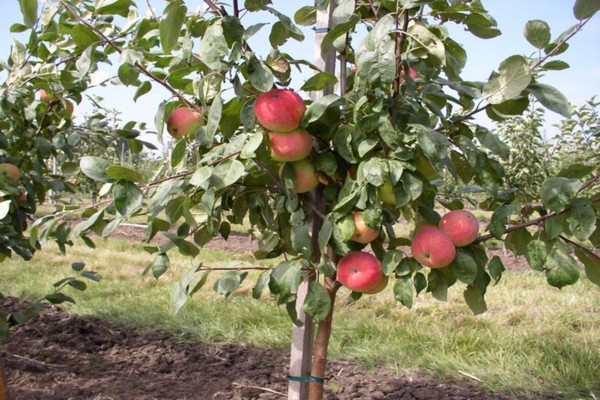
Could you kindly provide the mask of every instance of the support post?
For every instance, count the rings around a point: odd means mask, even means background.
[[[298,318],[304,325],[300,326],[294,325],[292,329],[292,342],[291,346],[289,375],[291,378],[288,384],[288,400],[307,400],[309,395],[309,381],[294,379],[294,377],[309,377],[311,369],[314,334],[314,322],[303,313],[302,307],[308,291],[309,284],[316,279],[316,273],[312,272],[305,275],[297,291],[296,310]],[[328,51],[325,60],[321,55],[321,43],[330,26],[332,12],[335,7],[335,1],[331,1],[328,7],[320,6],[317,10],[317,16],[314,51],[314,64],[324,71],[335,73],[335,52],[332,48]],[[319,262],[320,256],[320,250],[318,246],[317,237],[323,222],[320,216],[313,212],[312,225],[313,261]],[[312,191],[310,200],[315,208],[320,210],[323,206],[322,197],[322,188],[318,188],[317,191]],[[333,87],[328,87],[320,92],[313,92],[311,98],[314,102],[325,95],[333,93]]]

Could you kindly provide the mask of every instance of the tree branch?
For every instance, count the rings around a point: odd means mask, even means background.
[[[139,69],[145,75],[168,90],[173,96],[177,98],[189,107],[194,109],[199,112],[203,112],[201,108],[187,99],[179,92],[166,82],[153,74],[143,65],[138,61],[136,61],[132,64]],[[114,42],[95,26],[84,19],[80,16],[76,8],[68,4],[63,0],[59,1],[76,20],[90,29],[111,47],[120,54],[124,53],[124,49],[114,43]]]

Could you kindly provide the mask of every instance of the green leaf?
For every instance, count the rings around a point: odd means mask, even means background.
[[[546,234],[547,239],[552,240],[557,238],[563,231],[564,227],[565,215],[556,215],[544,221],[544,230]]]
[[[496,21],[487,13],[480,13],[474,12],[469,14],[465,20],[465,23],[470,32],[476,36],[483,39],[488,39],[499,36],[501,32],[497,27]]]
[[[103,182],[110,182],[114,180],[106,173],[107,168],[111,166],[111,163],[98,157],[90,156],[85,156],[81,158],[79,166],[82,172],[88,177],[96,181]]]
[[[336,77],[332,74],[327,72],[320,72],[308,79],[301,88],[301,90],[306,91],[316,91],[321,90],[326,87],[335,85],[338,81]]]
[[[547,108],[567,118],[571,117],[571,107],[569,102],[565,96],[558,90],[550,85],[539,83],[534,83],[528,86],[528,89],[539,102]]]
[[[567,69],[571,66],[569,64],[563,61],[559,60],[552,60],[542,65],[542,69],[545,70],[555,70],[557,71]]]
[[[470,253],[459,248],[458,247],[455,258],[450,265],[450,269],[456,277],[456,278],[465,283],[470,284],[474,283],[478,273],[478,268],[477,264],[475,260]]]
[[[498,72],[493,73],[488,81],[484,86],[482,96],[491,104],[499,104],[503,102],[520,96],[522,91],[527,88],[530,83],[532,78],[527,59],[523,56],[515,55],[506,59],[500,64]]]
[[[353,15],[350,21],[345,23],[339,24],[330,29],[324,37],[321,43],[321,54],[324,59],[328,51],[336,39],[346,34],[352,30],[356,25],[360,19],[358,15]],[[385,19],[386,17],[381,18]]]
[[[185,20],[187,8],[180,0],[176,0],[169,3],[165,9],[159,26],[160,38],[160,44],[166,54],[170,53],[172,49],[176,46],[180,35],[181,28]]]
[[[546,207],[553,211],[558,212],[562,211],[571,201],[575,196],[578,190],[581,188],[582,184],[579,180],[560,177],[553,177],[545,179],[543,183],[540,192],[540,196],[542,201]]]
[[[392,274],[399,267],[401,262],[402,262],[404,257],[404,253],[399,250],[393,249],[386,252],[382,260],[381,265],[384,274],[388,276]]]
[[[129,63],[123,63],[118,70],[118,76],[120,81],[126,86],[136,83],[139,76],[140,72],[138,68]]]
[[[494,279],[494,283],[496,284],[500,281],[502,274],[505,270],[505,268],[501,259],[499,256],[496,255],[492,257],[487,266],[490,276]]]
[[[171,242],[175,245],[184,256],[188,256],[195,257],[199,254],[199,249],[193,244],[187,241],[181,237],[175,234],[168,232],[162,232],[162,235],[166,237]]]
[[[483,313],[487,311],[487,306],[484,298],[479,288],[469,285],[464,292],[464,297],[467,304],[475,316]]]
[[[575,199],[572,203],[572,207],[568,217],[569,228],[572,234],[579,240],[583,241],[590,237],[596,228],[596,215],[594,211],[592,201],[588,199]]]
[[[579,278],[580,273],[578,265],[571,255],[570,255],[560,246],[555,246],[548,256],[545,267],[546,267],[546,279],[550,285],[559,288],[559,289],[567,285],[574,284]]]
[[[19,4],[23,18],[24,24],[29,28],[33,28],[37,22],[38,10],[38,0],[19,0]]]
[[[172,168],[174,168],[182,162],[185,157],[187,150],[187,141],[185,140],[179,140],[175,145],[172,151],[171,156],[170,163]]]
[[[201,40],[198,54],[201,61],[211,69],[216,71],[220,71],[222,67],[222,60],[229,52],[226,39],[225,38],[222,25],[219,20],[208,27]]]
[[[403,276],[396,279],[393,289],[395,299],[407,308],[411,309],[413,305],[414,297],[414,291],[412,281],[410,276]]]
[[[546,260],[548,256],[548,251],[546,243],[540,240],[533,240],[526,246],[525,256],[529,264],[534,270],[543,271]]]
[[[69,302],[75,304],[75,300],[71,297],[59,292],[55,292],[57,293],[52,293],[45,296],[44,299],[50,303],[53,304],[61,304],[65,302]]]
[[[274,77],[272,72],[263,62],[259,60],[255,57],[251,57],[249,61],[247,66],[248,76],[251,83],[256,89],[262,92],[265,92],[272,89]]]
[[[600,286],[600,257],[597,255],[586,249],[583,249],[579,247],[574,247],[575,254],[584,266],[586,275],[588,279],[596,285]]]
[[[205,148],[210,148],[213,144],[214,138],[218,130],[220,121],[222,116],[222,107],[223,109],[222,101],[220,96],[216,96],[211,105],[208,115],[206,127],[206,137],[201,139],[201,145]]]
[[[106,174],[112,178],[116,180],[121,180],[121,179],[129,181],[137,182],[141,182],[143,179],[142,175],[139,172],[127,167],[119,166],[113,166],[106,167]]]
[[[117,211],[126,218],[129,219],[133,214],[136,211],[143,205],[143,193],[140,188],[133,183],[125,180],[120,180],[114,184],[113,192],[114,200],[114,205]]]
[[[200,267],[193,266],[187,271],[181,279],[175,284],[171,293],[171,310],[173,314],[177,314],[191,296],[205,285],[208,277],[209,271],[201,271],[197,273]]]
[[[546,47],[550,42],[551,38],[551,34],[549,25],[545,21],[539,20],[531,20],[526,23],[524,33],[526,38],[528,42],[538,49],[542,49]]]
[[[135,93],[133,100],[136,102],[139,98],[145,94],[147,94],[152,88],[152,83],[148,81],[144,81],[138,88]],[[162,125],[161,123],[159,130],[162,130]]]
[[[310,26],[316,23],[317,12],[316,7],[312,6],[304,6],[297,10],[294,15],[294,21],[298,24],[304,26]]]
[[[532,239],[532,235],[524,228],[513,231],[507,234],[505,241],[505,246],[512,251],[517,255],[525,255],[528,245]]]
[[[437,35],[431,31],[422,23],[413,23],[408,30],[408,34],[412,48],[410,51],[419,57],[427,56],[428,60],[433,64],[438,67],[444,66],[446,61],[445,48],[443,43]]]
[[[504,159],[508,159],[510,155],[510,147],[499,138],[498,136],[487,129],[480,126],[478,126],[476,130],[475,134],[477,138],[486,148],[490,150],[495,154],[499,156]]]
[[[438,132],[435,131],[422,125],[413,125],[417,134],[417,139],[420,146],[424,153],[438,173],[443,174],[444,166],[443,161],[448,159],[450,144],[447,137]]]
[[[576,0],[573,10],[574,15],[579,21],[584,20],[592,17],[596,12],[600,10],[600,0]]]
[[[258,277],[256,285],[253,287],[252,292],[252,297],[255,299],[260,299],[261,296],[270,279],[271,270],[264,270]]]
[[[130,6],[134,5],[133,0],[99,0],[96,6],[95,12],[101,15],[111,15],[116,14],[122,17],[127,17],[128,15]]]
[[[301,271],[302,264],[300,262],[290,261],[283,261],[274,268],[271,274],[271,279],[269,283],[269,287],[272,293],[276,294],[285,293],[290,293],[295,294],[301,281],[302,276]]]
[[[319,282],[314,281],[309,283],[308,289],[302,309],[306,314],[310,316],[313,322],[317,323],[324,320],[327,316],[331,308],[331,300],[327,291]]]
[[[245,175],[245,167],[243,163],[236,159],[228,159],[221,162],[215,167],[210,180],[211,186],[217,189],[223,188],[231,185]]]
[[[562,169],[558,172],[557,176],[562,177],[578,179],[582,179],[594,171],[597,168],[594,166],[588,166],[583,164],[575,163],[567,166]]]

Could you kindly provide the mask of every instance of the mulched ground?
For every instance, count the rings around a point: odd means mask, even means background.
[[[54,399],[124,399],[131,400],[170,399],[202,399],[225,400],[252,399],[284,399],[287,393],[286,370],[290,360],[284,353],[268,349],[248,348],[236,345],[212,345],[200,343],[183,343],[164,333],[145,334],[95,318],[88,318],[69,314],[56,307],[48,307],[40,316],[21,326],[16,327],[2,348],[11,400]],[[439,383],[425,377],[401,379],[384,370],[367,373],[351,365],[337,362],[329,364],[326,399],[364,399],[435,400],[439,399],[460,400],[474,399],[489,400],[509,400],[508,396],[485,393],[473,387]],[[24,307],[15,298],[1,298],[1,303],[7,311]]]

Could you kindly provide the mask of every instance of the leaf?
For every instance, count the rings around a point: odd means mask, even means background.
[[[532,241],[532,235],[524,228],[508,233],[506,237],[505,242],[505,246],[512,251],[517,255],[525,255],[528,244]]]
[[[582,179],[594,171],[597,168],[594,166],[589,166],[582,164],[578,163],[574,163],[567,166],[562,169],[558,172],[557,176],[562,177],[578,179]]]
[[[411,309],[413,305],[414,297],[413,285],[410,276],[403,276],[396,279],[393,290],[394,294],[394,298],[407,308]]]
[[[297,10],[294,15],[294,21],[298,24],[304,26],[313,26],[316,22],[317,12],[316,7],[312,6],[304,6]]]
[[[592,17],[596,12],[600,10],[600,0],[576,0],[573,10],[574,15],[579,21],[584,20]]]
[[[414,125],[415,130],[417,133],[417,139],[420,146],[424,153],[438,173],[443,174],[444,166],[443,161],[448,159],[448,155],[450,144],[447,137],[431,129],[421,125]]]
[[[271,274],[271,279],[269,283],[269,287],[272,293],[276,294],[285,293],[290,293],[295,294],[301,281],[301,269],[302,265],[300,262],[290,261],[283,261],[274,268]]]
[[[211,185],[216,189],[224,188],[231,185],[245,175],[245,167],[243,163],[236,159],[228,159],[221,162],[215,167],[210,179]]]
[[[173,168],[174,168],[182,162],[185,157],[187,150],[187,144],[186,140],[179,140],[175,145],[171,153],[170,164],[172,169]]]
[[[114,180],[106,173],[106,169],[111,165],[109,162],[98,157],[90,156],[85,156],[81,158],[79,166],[81,170],[85,175],[94,180],[101,182],[110,182]]]
[[[208,27],[200,42],[199,54],[198,55],[201,61],[211,69],[216,71],[220,71],[222,67],[222,60],[229,52],[226,39],[225,38],[222,25],[219,20]]]
[[[456,278],[465,283],[470,284],[474,283],[478,273],[478,268],[477,264],[475,260],[470,253],[462,249],[458,248],[454,259],[450,265],[450,268],[456,277]]]
[[[584,241],[590,237],[596,228],[596,215],[594,211],[592,201],[588,199],[575,199],[572,203],[572,207],[568,217],[569,228],[572,234],[579,240]]]
[[[546,260],[548,256],[548,252],[547,248],[546,243],[540,240],[532,240],[527,246],[525,252],[525,256],[529,264],[534,270],[543,271]]]
[[[542,69],[545,70],[555,70],[557,71],[567,69],[571,66],[569,64],[563,61],[559,60],[552,60],[542,65]]]
[[[327,291],[318,281],[314,281],[309,283],[308,289],[302,309],[306,314],[310,316],[313,322],[317,323],[324,320],[327,316],[331,308],[331,300]]]
[[[542,201],[546,207],[553,211],[558,212],[562,211],[571,201],[575,196],[578,190],[581,188],[582,184],[579,180],[560,177],[552,177],[544,180],[544,181],[540,190],[540,196]]]
[[[480,126],[478,126],[476,130],[475,134],[480,143],[497,155],[504,159],[508,159],[510,155],[510,147],[499,138],[498,136],[487,129]]]
[[[328,86],[332,86],[337,84],[338,80],[333,74],[326,72],[320,72],[308,79],[301,88],[301,90],[306,91],[316,91],[321,90]]]
[[[116,180],[121,180],[121,179],[129,181],[138,182],[142,181],[143,179],[142,175],[139,172],[127,167],[119,166],[109,166],[106,170],[106,174],[112,178]]]
[[[546,277],[549,284],[560,289],[561,288],[567,285],[574,284],[579,278],[580,273],[579,268],[573,257],[566,252],[561,246],[555,246],[548,256],[546,264]]]
[[[138,88],[135,93],[133,100],[136,102],[139,98],[145,94],[147,94],[152,88],[152,83],[148,81],[144,81]],[[162,130],[162,123],[160,126],[159,130]]]
[[[384,275],[390,276],[400,265],[404,257],[404,253],[401,251],[396,249],[392,249],[387,251],[384,256],[381,263],[381,267],[383,271]]]
[[[53,304],[61,304],[65,302],[69,302],[75,304],[75,300],[71,297],[59,292],[55,292],[57,293],[52,293],[45,296],[44,299],[50,303]]]
[[[270,279],[271,270],[265,270],[260,274],[255,285],[252,290],[252,297],[255,299],[260,299],[261,296]]]
[[[19,0],[19,4],[23,18],[24,24],[29,28],[33,28],[37,22],[38,8],[38,0]]]
[[[547,239],[552,240],[557,238],[563,231],[565,217],[564,213],[560,215],[557,215],[547,219],[544,222],[544,230],[546,234]]]
[[[113,189],[114,205],[117,211],[127,219],[131,218],[134,212],[138,210],[143,205],[143,193],[139,187],[138,187],[132,182],[121,180],[116,182]]]
[[[490,276],[494,279],[494,283],[496,284],[500,281],[502,274],[505,270],[505,268],[501,259],[499,256],[496,255],[492,257],[487,266]]]
[[[475,316],[483,313],[487,311],[487,306],[485,300],[481,291],[477,287],[469,285],[465,290],[463,294],[466,302],[469,307]]]
[[[95,12],[101,15],[111,15],[116,14],[122,17],[127,17],[129,12],[129,7],[135,4],[130,0],[99,0],[96,6]]]
[[[247,276],[248,272],[227,271],[221,276],[219,280],[215,282],[213,289],[218,293],[223,295],[227,297],[240,286],[243,281]]]
[[[167,254],[159,253],[151,263],[145,268],[144,274],[151,272],[154,278],[157,279],[161,276],[167,271],[170,266],[170,260]]]
[[[493,73],[488,81],[484,86],[482,96],[491,104],[499,104],[503,102],[520,96],[522,91],[530,84],[532,78],[527,59],[523,56],[515,55],[506,59],[500,64],[498,72]]]
[[[594,253],[586,249],[583,249],[579,247],[575,247],[574,250],[577,257],[585,267],[585,272],[588,279],[596,285],[600,286],[600,257]]]
[[[274,77],[272,72],[263,62],[259,60],[255,57],[251,57],[249,61],[247,66],[248,76],[251,83],[256,89],[262,92],[265,92],[269,90],[273,87],[273,83]]]
[[[201,139],[201,145],[206,148],[210,148],[213,144],[214,138],[219,127],[219,123],[221,119],[222,115],[222,107],[223,109],[222,101],[220,96],[216,96],[211,105],[208,115],[206,127],[206,137]]]
[[[549,25],[545,21],[539,20],[531,20],[526,23],[524,33],[526,38],[528,42],[538,49],[542,49],[546,47],[550,42],[551,38],[551,34]]]
[[[176,0],[169,3],[165,9],[159,26],[160,38],[160,43],[163,50],[166,54],[170,53],[172,49],[176,46],[180,35],[181,28],[185,20],[187,8],[180,0]]]
[[[139,69],[131,64],[126,62],[121,65],[118,70],[118,76],[120,81],[126,86],[133,84],[137,81],[140,73]]]
[[[528,86],[528,89],[539,102],[548,109],[557,113],[568,119],[571,115],[571,107],[569,102],[565,96],[557,89],[549,85],[540,83],[534,83]]]
[[[12,202],[10,199],[9,200],[5,200],[1,202],[0,203],[0,220],[5,218],[9,213],[10,211],[10,206]]]
[[[443,43],[438,36],[431,31],[422,23],[415,23],[408,28],[408,36],[413,39],[411,43],[413,47],[412,52],[420,50],[424,51],[424,55],[419,52],[415,55],[420,56],[429,55],[428,60],[436,66],[440,67],[444,66],[446,61],[445,48]]]

